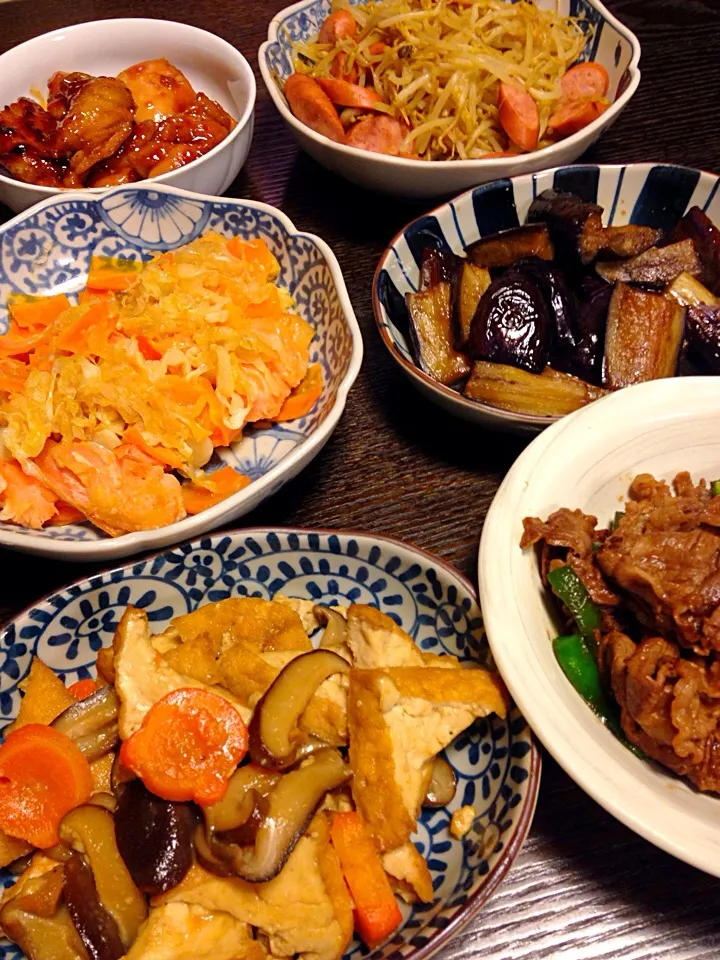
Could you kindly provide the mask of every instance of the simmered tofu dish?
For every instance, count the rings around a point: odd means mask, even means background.
[[[440,752],[479,717],[507,714],[508,698],[499,676],[483,668],[424,651],[389,617],[371,606],[321,607],[305,599],[230,598],[173,619],[163,633],[153,635],[146,612],[128,606],[111,645],[97,654],[97,680],[83,679],[68,687],[40,658],[32,662],[17,718],[7,730],[0,751],[0,856],[18,877],[0,901],[0,926],[31,960],[233,960],[300,957],[309,960],[339,960],[356,933],[371,949],[386,940],[403,922],[399,902],[431,902],[435,895],[427,862],[411,840],[423,804],[446,806],[455,794],[454,772]],[[457,837],[472,823],[473,809],[462,808],[450,831]]]

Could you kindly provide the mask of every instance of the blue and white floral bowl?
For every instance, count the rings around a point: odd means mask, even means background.
[[[521,225],[535,196],[547,189],[570,192],[604,207],[603,223],[610,225],[640,224],[662,229],[671,229],[691,206],[699,205],[715,223],[720,225],[720,176],[681,166],[642,163],[623,165],[573,165],[481,185],[411,222],[391,242],[378,263],[373,284],[373,303],[375,318],[382,340],[401,370],[424,395],[455,416],[490,428],[535,433],[559,418],[516,414],[464,397],[459,391],[442,385],[419,368],[414,361],[409,336],[405,294],[418,291],[422,250],[427,247],[449,250],[461,255],[466,248],[481,237]]]
[[[331,12],[331,0],[301,0],[276,14],[269,26],[267,41],[260,47],[258,58],[262,78],[282,118],[302,148],[323,166],[370,190],[408,198],[446,197],[476,185],[501,177],[510,177],[573,162],[614,122],[633,96],[640,82],[639,64],[641,49],[636,36],[609,12],[599,0],[537,0],[539,6],[581,18],[587,35],[587,42],[580,59],[597,61],[607,69],[610,79],[608,95],[611,105],[604,114],[582,130],[551,146],[515,157],[477,160],[428,161],[394,157],[347,146],[320,135],[294,117],[282,91],[282,83],[293,71],[293,44],[316,35],[324,18]],[[348,0],[353,5],[365,0]]]
[[[94,675],[97,650],[110,644],[118,621],[128,603],[146,610],[154,632],[162,631],[172,617],[191,611],[201,604],[234,596],[273,597],[277,592],[326,604],[370,603],[395,619],[423,649],[484,663],[489,655],[476,595],[470,582],[441,560],[399,541],[347,532],[251,529],[203,538],[140,562],[80,581],[46,598],[16,618],[0,636],[0,726],[16,717],[20,701],[18,687],[36,653],[67,682]],[[374,955],[375,960],[426,959],[475,916],[509,870],[530,828],[540,780],[540,755],[524,718],[513,708],[505,721],[494,716],[478,721],[457,739],[446,755],[459,777],[456,797],[448,807],[424,810],[414,841],[429,862],[436,902],[406,910],[404,924],[392,940]],[[473,829],[462,841],[452,840],[447,827],[453,809],[471,803],[478,813]],[[18,948],[0,943],[0,960],[16,960]],[[367,956],[367,950],[354,941],[345,957]],[[13,881],[8,871],[1,872],[3,886]]]
[[[7,301],[12,294],[71,294],[84,288],[92,253],[144,260],[159,252],[175,249],[211,229],[226,236],[263,237],[281,265],[280,283],[295,297],[297,312],[312,324],[316,334],[311,346],[311,361],[322,365],[324,389],[320,400],[306,417],[260,430],[249,430],[239,442],[219,453],[222,460],[253,479],[251,485],[208,510],[165,527],[110,538],[86,523],[35,531],[0,522],[0,544],[42,555],[61,555],[64,559],[85,561],[121,557],[185,540],[242,516],[277,491],[311,461],[329,439],[343,411],[347,395],[358,374],[363,354],[362,338],[337,259],[320,237],[298,231],[281,211],[262,203],[230,198],[216,199],[161,185],[118,187],[96,198],[77,191],[48,199],[0,227],[0,335],[8,330]]]

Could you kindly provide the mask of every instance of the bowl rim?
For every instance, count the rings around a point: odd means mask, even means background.
[[[226,137],[205,154],[185,165],[156,177],[119,186],[132,186],[146,183],[163,184],[188,168],[198,169],[204,162],[216,156],[236,139],[251,124],[257,97],[257,85],[253,70],[244,55],[227,41],[215,34],[196,26],[182,22],[139,17],[126,17],[83,22],[56,29],[31,38],[0,54],[0,71],[5,57],[28,50],[41,40],[58,38],[69,33],[81,33],[100,24],[115,27],[133,24],[152,26],[172,24],[172,29],[195,35],[201,34],[208,37],[234,61],[248,86],[248,97],[241,115],[236,121],[235,126]],[[88,187],[68,189],[31,184],[6,175],[0,169],[0,183],[32,191],[39,197],[67,196],[78,191],[96,197],[103,196],[111,187]]]
[[[537,694],[537,688],[530,692],[528,683],[518,679],[512,663],[518,663],[533,642],[516,612],[520,604],[519,599],[509,610],[505,603],[499,610],[497,598],[503,594],[498,588],[505,571],[514,569],[500,563],[498,543],[507,544],[513,522],[519,517],[517,500],[527,487],[532,470],[545,455],[550,445],[564,432],[584,429],[586,436],[596,436],[591,420],[598,417],[599,404],[607,422],[617,422],[643,391],[650,399],[656,394],[658,404],[674,399],[676,412],[682,411],[683,380],[690,379],[700,395],[708,390],[720,398],[720,379],[712,375],[688,378],[669,378],[637,384],[606,396],[560,420],[534,439],[517,458],[503,480],[488,510],[479,541],[477,569],[488,641],[496,663],[508,686],[514,701],[547,750],[568,775],[588,796],[619,821],[644,839],[678,859],[717,877],[720,872],[716,859],[704,859],[697,842],[692,852],[685,848],[681,832],[669,836],[656,826],[645,808],[639,808],[627,786],[635,781],[635,775],[617,767],[617,762],[601,744],[610,744],[624,753],[626,749],[599,720],[597,737],[581,730],[580,744],[575,747],[571,737],[557,737],[553,732],[546,703]],[[698,796],[715,798],[714,794],[702,794],[666,768],[652,761],[633,758],[636,762],[656,766],[666,776],[668,787],[676,783],[689,787]],[[577,729],[572,722],[573,714],[563,701],[555,698],[552,704],[553,715],[562,714],[566,727],[578,739]],[[610,791],[599,779],[595,767],[610,767],[617,780]],[[509,634],[524,638],[520,646],[509,647],[502,639]],[[590,708],[573,692],[580,709],[590,713]],[[604,764],[592,763],[593,752],[603,760]],[[513,497],[509,511],[504,498]],[[508,548],[519,551],[519,542]]]
[[[65,192],[60,196],[56,194],[18,214],[0,226],[0,242],[5,232],[41,210],[60,202],[79,200],[97,203],[118,193],[131,192],[139,188],[206,203],[228,203],[266,213],[278,219],[289,235],[306,239],[320,251],[328,266],[351,338],[350,362],[336,392],[333,404],[324,420],[292,450],[265,474],[235,494],[202,512],[165,526],[96,540],[80,541],[35,537],[20,531],[0,529],[0,546],[29,548],[29,542],[36,548],[33,552],[49,556],[61,556],[68,560],[101,559],[116,556],[118,549],[128,548],[125,557],[152,548],[174,528],[180,535],[168,545],[185,541],[189,537],[199,536],[215,518],[221,516],[229,505],[263,492],[279,477],[284,475],[309,453],[314,456],[333,432],[344,410],[348,394],[360,371],[364,350],[362,335],[339,263],[329,245],[319,236],[299,229],[284,212],[264,202],[232,197],[215,197],[192,192],[171,185],[146,182],[115,187],[91,197],[83,190]],[[199,518],[205,518],[205,523],[199,522]]]
[[[435,554],[410,542],[384,534],[345,528],[251,526],[210,532],[203,537],[181,542],[172,546],[72,580],[53,589],[12,616],[0,629],[0,643],[9,628],[35,608],[51,602],[52,597],[84,582],[93,583],[97,578],[98,586],[107,578],[140,562],[153,561],[166,553],[184,546],[194,549],[200,548],[202,540],[236,536],[301,535],[337,536],[344,539],[354,538],[401,548],[419,556],[460,583],[482,613],[478,591],[470,579],[452,564]],[[542,762],[542,747],[528,722],[527,730],[530,744],[529,765],[526,798],[513,835],[482,885],[462,903],[454,917],[445,927],[431,932],[428,942],[406,954],[406,960],[427,960],[474,919],[501,883],[514,863],[529,833],[534,817],[541,782]]]
[[[410,221],[395,234],[382,253],[375,270],[372,283],[372,304],[375,323],[384,344],[395,361],[400,365],[404,372],[421,386],[437,394],[467,413],[476,415],[480,411],[490,414],[498,425],[519,426],[541,429],[563,420],[572,415],[548,416],[515,413],[496,407],[484,402],[472,400],[434,379],[402,354],[388,330],[387,325],[382,318],[383,309],[378,292],[380,274],[385,269],[393,247],[415,223],[429,216],[437,215],[452,204],[471,200],[474,190],[481,188],[488,189],[499,183],[500,179],[483,183],[439,204]],[[577,170],[592,168],[601,171],[622,171],[647,172],[659,166],[692,171],[720,181],[720,174],[679,164],[645,161],[633,163],[593,164],[587,163],[569,164],[501,179],[516,182],[530,182],[538,176],[553,175],[560,171]]]
[[[639,86],[641,75],[639,68],[641,45],[636,35],[610,12],[600,0],[586,0],[630,45],[632,54],[628,67],[629,81],[627,86],[606,111],[581,130],[562,140],[541,149],[513,157],[459,160],[427,160],[392,156],[345,145],[318,133],[295,118],[280,91],[268,63],[267,55],[271,45],[278,43],[279,31],[284,20],[290,15],[314,4],[317,0],[301,0],[279,11],[270,21],[267,39],[258,48],[258,63],[263,81],[276,107],[283,118],[297,134],[306,136],[321,146],[352,158],[364,158],[369,165],[436,171],[452,168],[462,171],[485,170],[499,174],[530,163],[532,158],[540,157],[550,165],[557,154],[569,146],[580,145],[594,133],[598,133],[613,121],[625,107]]]

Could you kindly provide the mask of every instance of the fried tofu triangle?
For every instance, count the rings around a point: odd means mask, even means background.
[[[504,718],[507,708],[507,694],[499,677],[483,669],[458,667],[449,669],[425,665],[351,670],[348,700],[348,719],[350,738],[350,762],[354,773],[352,791],[356,806],[384,857],[386,869],[395,877],[409,884],[421,900],[433,900],[432,886],[425,859],[413,855],[414,847],[409,843],[422,802],[427,781],[427,766],[437,754],[477,718],[493,713]]]

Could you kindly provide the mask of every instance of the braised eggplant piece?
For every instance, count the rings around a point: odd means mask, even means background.
[[[118,850],[113,817],[109,812],[98,806],[84,805],[71,810],[62,820],[59,829],[61,843],[74,852],[83,854],[89,863],[100,902],[116,923],[122,943],[126,950],[134,940],[141,924],[147,918],[147,906],[144,898],[136,886]]]
[[[113,750],[119,741],[118,718],[120,700],[113,686],[103,686],[90,696],[72,705],[60,714],[52,723],[53,727],[73,740],[89,762],[97,759]]]
[[[537,285],[544,297],[551,318],[555,324],[553,350],[572,350],[580,339],[580,332],[577,327],[577,317],[578,307],[576,298],[561,270],[554,264],[535,258],[529,258],[518,262],[510,269],[526,275]]]
[[[283,668],[256,706],[248,730],[250,755],[255,763],[276,770],[282,770],[294,764],[297,759],[297,749],[300,744],[298,721],[320,684],[336,673],[349,673],[350,667],[348,661],[335,652],[325,649],[317,649],[296,657]]]
[[[149,792],[139,778],[127,783],[120,789],[117,810],[115,814],[115,834],[119,852],[137,888],[147,895],[158,895],[178,885],[186,875],[192,863],[193,851],[192,839],[197,819],[192,804],[166,801]]]
[[[423,801],[423,805],[437,807],[445,806],[451,802],[455,795],[457,784],[455,772],[446,759],[438,755],[433,759],[431,779]]]
[[[534,200],[529,209],[527,217],[527,224],[545,224],[558,261],[572,268],[589,262],[594,258],[585,259],[581,250],[580,238],[588,218],[596,217],[595,224],[601,218],[603,209],[596,204],[585,202],[573,194],[557,192],[551,189],[544,191]]]
[[[696,306],[704,304],[708,306],[715,306],[720,305],[720,300],[698,280],[686,272],[682,272],[666,290],[666,294],[671,296],[684,306]]]
[[[637,383],[675,375],[684,330],[685,308],[675,301],[658,294],[641,290],[622,283],[617,283],[609,307],[605,346],[605,376],[607,385],[614,389]]]
[[[597,273],[606,281],[612,283],[633,283],[660,289],[672,283],[683,271],[695,277],[701,273],[701,263],[691,240],[685,240],[663,247],[653,247],[636,257],[626,260],[597,262],[595,266]]]
[[[89,955],[92,960],[119,960],[126,952],[116,921],[102,903],[97,890],[92,869],[80,854],[74,854],[65,864],[65,901],[74,925]]]
[[[484,267],[478,267],[466,259],[460,266],[455,297],[454,314],[457,347],[462,350],[466,347],[469,337],[471,325],[481,298],[491,284],[491,277],[489,271]]]
[[[532,373],[539,373],[545,366],[549,352],[553,330],[553,322],[544,297],[538,286],[530,277],[518,272],[510,272],[494,281],[483,296],[471,325],[468,352],[472,359],[489,361],[518,367]]]
[[[249,882],[265,882],[278,875],[326,794],[349,780],[351,771],[337,750],[326,748],[316,752],[298,767],[283,775],[268,797],[267,813],[257,830],[255,844],[249,848],[230,843],[223,844],[216,835],[211,837],[209,843],[207,834],[196,848],[200,857],[209,851],[211,855],[205,865],[212,871],[215,860],[222,865],[223,875],[233,874]]]
[[[453,283],[457,271],[459,260],[452,252],[433,248],[424,248],[422,252],[421,269],[421,290],[427,290],[442,282]]]
[[[654,228],[638,225],[614,226],[603,226],[601,216],[593,213],[586,220],[579,238],[579,247],[581,258],[584,263],[591,263],[600,253],[619,258],[628,258],[637,256],[657,244],[661,240],[662,232]]]
[[[686,332],[688,347],[698,365],[714,373],[720,373],[720,306],[701,305],[687,307]]]
[[[701,281],[713,294],[720,296],[720,230],[700,208],[695,206],[683,217],[675,231],[675,239],[679,240],[688,239],[692,241],[701,263],[702,268],[699,276]]]
[[[562,416],[572,412],[603,395],[605,391],[567,374],[546,367],[541,374],[528,373],[515,367],[495,363],[479,362],[474,364],[472,374],[465,387],[464,394],[470,398],[516,413],[543,416]]]
[[[451,385],[467,376],[470,369],[467,359],[455,349],[453,344],[452,325],[452,285],[448,282],[441,282],[428,290],[407,294],[407,303],[410,319],[410,332],[416,359],[420,367],[433,378],[446,385]]]
[[[573,347],[563,348],[557,343],[551,352],[550,361],[554,368],[579,378],[598,387],[603,386],[603,367],[605,335],[609,305],[614,288],[591,273],[583,277],[579,286],[578,307],[575,319],[576,331],[576,343]]]
[[[521,258],[533,256],[548,260],[553,259],[554,251],[547,228],[542,224],[528,224],[482,238],[469,246],[466,251],[468,260],[477,266],[489,269],[508,267]]]

